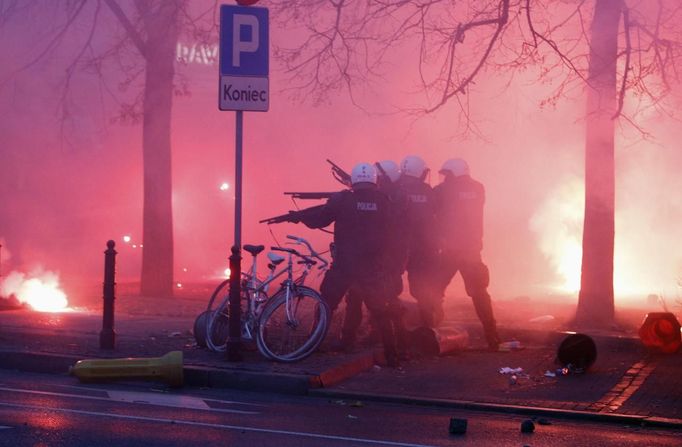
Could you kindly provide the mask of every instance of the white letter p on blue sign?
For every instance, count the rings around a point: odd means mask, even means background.
[[[232,65],[235,67],[241,67],[241,53],[254,53],[258,50],[259,44],[259,25],[256,16],[252,15],[238,14],[233,14],[233,34]],[[250,27],[250,40],[241,40],[242,34],[242,27]]]
[[[268,77],[269,73],[269,35],[268,12],[266,8],[229,5],[221,5],[220,14],[220,75],[239,76],[251,76]]]

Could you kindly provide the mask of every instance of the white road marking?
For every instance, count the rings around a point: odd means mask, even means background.
[[[220,429],[245,431],[250,432],[276,434],[312,438],[355,442],[368,444],[398,446],[399,447],[436,447],[427,445],[367,439],[361,438],[292,431],[262,428],[222,424],[206,423],[173,419],[147,417],[141,416],[126,415],[79,410],[29,405],[0,402],[0,406],[4,406],[16,408],[21,408],[30,410],[45,411],[51,410],[61,412],[92,416],[99,416],[111,419],[115,418],[122,419],[185,425],[191,426]]]
[[[110,398],[115,401],[131,403],[138,403],[162,406],[203,410],[207,410],[211,409],[204,400],[190,396],[174,394],[164,394],[143,392],[127,391],[111,391],[106,391]]]
[[[110,396],[112,392],[118,391],[104,388],[100,386],[83,386],[73,385],[55,384],[54,387],[62,388],[66,388],[92,392],[92,391],[108,393]],[[228,400],[220,400],[212,398],[207,398],[195,397],[195,398],[204,400],[208,404],[209,402],[213,403],[214,402],[218,404],[225,404],[229,405],[233,404],[238,405],[258,407],[267,407],[268,405],[257,403],[247,402]],[[164,393],[160,390],[158,391],[152,391],[149,393],[155,394]],[[5,384],[0,384],[0,387],[5,386]]]
[[[14,427],[4,426],[0,426],[0,430],[3,429],[10,429]]]
[[[186,396],[170,395],[159,395],[155,393],[129,392],[113,392],[118,394],[114,397],[108,397],[88,396],[73,394],[19,389],[0,387],[0,391],[15,392],[20,393],[42,395],[75,398],[80,399],[106,401],[115,401],[127,403],[132,403],[144,405],[151,405],[181,408],[197,409],[214,412],[245,414],[259,414],[259,412],[251,411],[216,408],[212,408],[200,399]],[[107,392],[111,394],[112,390]]]

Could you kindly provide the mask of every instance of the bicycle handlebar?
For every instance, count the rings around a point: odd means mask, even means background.
[[[281,251],[296,255],[296,256],[303,257],[299,252],[294,249],[287,248],[283,247],[272,246],[271,249],[271,250],[276,251]]]
[[[286,238],[294,241],[298,244],[303,245],[309,250],[311,256],[319,260],[323,264],[318,268],[322,269],[328,267],[328,261],[319,255],[313,248],[309,242],[305,239],[301,237],[291,235],[287,235]]]
[[[280,251],[289,253],[298,257],[302,259],[301,261],[298,261],[298,264],[306,264],[309,268],[317,264],[317,262],[309,256],[303,254],[294,249],[289,248],[272,246],[270,250],[276,251]],[[323,258],[317,257],[325,264],[327,263]],[[323,268],[326,266],[324,265],[319,268]]]

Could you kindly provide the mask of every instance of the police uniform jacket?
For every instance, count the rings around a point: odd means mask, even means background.
[[[311,228],[322,228],[334,223],[334,241],[336,252],[334,263],[338,267],[361,273],[369,273],[381,270],[385,264],[386,248],[390,218],[390,202],[386,194],[376,189],[373,184],[357,185],[353,191],[343,191],[332,196],[325,205],[315,212],[305,216],[301,219],[304,224]]]
[[[412,252],[428,253],[437,250],[437,237],[435,231],[435,223],[433,190],[428,184],[417,178],[408,176],[402,176],[399,181],[399,187],[403,194],[407,203],[407,213],[406,230],[405,235],[409,237],[409,245]]]
[[[446,251],[468,253],[478,253],[482,250],[483,230],[483,211],[485,200],[485,191],[483,185],[468,175],[455,177],[449,176],[440,184],[434,188],[436,219],[439,235],[441,239],[441,247]]]

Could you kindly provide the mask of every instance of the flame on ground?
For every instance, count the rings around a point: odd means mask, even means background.
[[[537,233],[539,241],[539,247],[543,254],[547,257],[561,281],[555,287],[560,291],[573,294],[578,292],[580,287],[582,248],[582,234],[584,205],[584,188],[579,179],[571,179],[551,192],[541,207],[533,216],[530,223],[531,229]]]
[[[629,208],[617,208],[615,217],[616,231],[614,259],[614,290],[617,300],[644,298],[652,293],[670,297],[678,296],[682,287],[676,284],[680,272],[676,272],[675,253],[665,249],[675,237],[662,231],[652,232],[652,223],[647,220],[645,206],[641,205]],[[573,178],[566,181],[550,192],[544,202],[531,219],[530,226],[537,235],[540,249],[550,263],[558,278],[558,282],[551,286],[555,291],[570,294],[577,294],[580,288],[582,255],[582,241],[584,206],[584,186],[581,178]]]
[[[34,274],[28,276],[20,272],[14,271],[0,281],[0,295],[7,296],[14,295],[20,302],[28,304],[32,308],[37,311],[44,312],[53,312],[69,310],[67,296],[59,287],[58,274],[51,272],[42,272]]]

